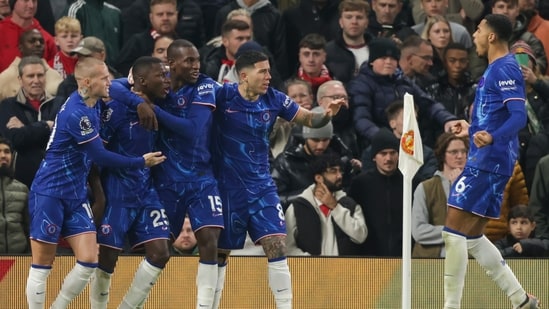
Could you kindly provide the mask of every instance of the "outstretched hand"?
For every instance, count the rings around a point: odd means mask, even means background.
[[[143,155],[143,157],[145,160],[145,164],[147,167],[151,167],[159,164],[166,160],[166,156],[162,155],[162,152],[151,152]]]
[[[331,117],[336,116],[339,111],[342,105],[344,105],[347,109],[348,107],[348,105],[345,100],[333,100],[325,107],[326,113],[327,115]]]

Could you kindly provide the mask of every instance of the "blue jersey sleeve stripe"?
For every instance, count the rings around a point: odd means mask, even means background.
[[[96,134],[96,135],[87,140],[82,141],[78,143],[79,145],[90,142],[91,141],[97,138],[98,136],[99,138],[99,134]]]
[[[216,108],[216,105],[208,102],[195,102],[191,103],[194,104],[210,107],[212,110],[213,112]]]

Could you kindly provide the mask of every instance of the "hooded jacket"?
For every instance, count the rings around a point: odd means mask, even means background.
[[[5,254],[17,254],[30,252],[28,240],[28,235],[29,217],[27,204],[28,198],[28,188],[22,183],[10,177],[4,176],[0,176],[0,253]]]

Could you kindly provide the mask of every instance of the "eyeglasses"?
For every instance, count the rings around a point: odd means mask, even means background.
[[[445,152],[451,155],[455,156],[459,154],[466,154],[469,152],[465,149],[455,149],[457,150],[453,150],[447,151]]]
[[[433,56],[429,55],[421,55],[413,53],[413,55],[417,56],[421,58],[426,61],[431,61],[433,60]]]
[[[348,96],[342,95],[325,95],[327,96],[322,96],[321,99],[328,98],[329,98],[334,101],[341,100],[348,101]]]

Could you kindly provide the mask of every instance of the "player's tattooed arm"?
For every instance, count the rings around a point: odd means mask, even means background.
[[[260,242],[266,255],[268,259],[272,259],[286,256],[287,251],[286,246],[286,236],[282,236],[271,236],[263,238]]]
[[[313,112],[304,108],[300,108],[293,122],[309,127],[316,128],[322,127],[328,123],[331,119],[331,116],[329,112]]]

